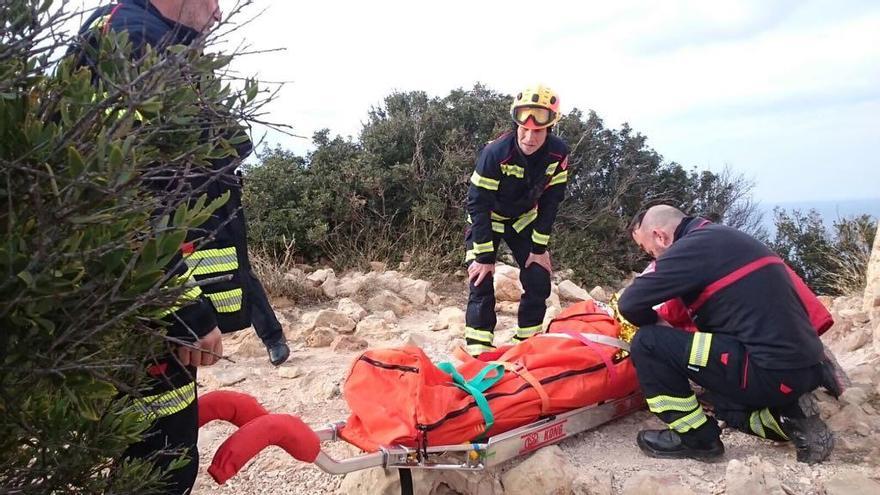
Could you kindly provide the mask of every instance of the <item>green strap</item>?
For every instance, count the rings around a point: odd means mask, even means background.
[[[488,431],[494,424],[494,416],[483,393],[501,379],[504,373],[504,367],[500,364],[488,364],[472,379],[468,381],[460,374],[450,362],[443,362],[438,364],[438,368],[451,376],[455,385],[465,391],[473,397],[484,419],[486,426],[485,431]],[[494,375],[486,377],[494,371]]]

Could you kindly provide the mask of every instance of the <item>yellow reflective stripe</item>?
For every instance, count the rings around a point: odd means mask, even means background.
[[[491,241],[484,243],[474,243],[473,253],[478,254],[493,252],[494,250],[493,242]]]
[[[97,18],[89,26],[89,30],[95,29],[99,30],[103,29],[107,22],[112,16],[108,14]]]
[[[503,174],[513,176],[519,178],[524,178],[525,172],[525,168],[521,167],[514,164],[501,164],[500,166]]]
[[[710,351],[712,337],[712,333],[697,332],[694,335],[688,363],[696,366],[705,367],[708,362]]]
[[[227,248],[222,248],[202,250],[196,251],[186,257],[186,262],[189,269],[188,275],[201,275],[232,271],[237,270],[239,265],[235,247],[229,247]]]
[[[479,187],[492,191],[497,191],[499,187],[500,183],[498,180],[496,180],[482,176],[475,171],[471,177],[471,183]]]
[[[511,218],[503,216],[502,216],[494,212],[491,212],[491,219],[493,220],[497,220],[501,221],[508,220]]]
[[[757,435],[763,438],[767,438],[760,418],[760,411],[753,411],[750,416],[749,421],[749,426],[752,432]]]
[[[560,162],[553,162],[547,166],[545,174],[547,175],[551,175],[552,176],[555,172],[559,163]]]
[[[234,259],[236,255],[236,248],[234,247],[209,249],[203,250],[198,250],[188,255],[188,259],[193,260],[197,260],[217,258],[227,258]]]
[[[782,438],[787,439],[789,438],[783,431],[780,426],[775,419],[769,409],[765,408],[759,411],[761,422],[765,426],[771,430]]]
[[[485,330],[481,330],[470,327],[465,327],[465,338],[479,341],[487,344],[492,345],[494,336],[492,332]]]
[[[505,229],[504,223],[492,221],[494,222],[491,222],[492,226],[492,230],[497,233],[504,233]]]
[[[152,421],[156,419],[174,414],[184,409],[196,400],[195,382],[191,382],[187,384],[164,393],[138,398],[134,400],[134,407],[138,410],[141,420],[148,419]]]
[[[682,433],[698,428],[707,422],[707,418],[701,408],[698,409],[670,423],[669,422],[669,427],[677,432]]]
[[[195,300],[203,294],[201,287],[195,286],[184,291],[173,306],[161,311],[157,315],[157,317],[162,318],[173,312],[177,311],[182,307]]]
[[[568,171],[566,170],[554,176],[549,183],[549,186],[565,183],[567,182]]]
[[[659,395],[646,399],[650,411],[656,413],[671,411],[679,411],[684,412],[691,411],[700,406],[695,395],[689,397],[683,398],[664,395]]]
[[[242,298],[243,293],[241,288],[238,288],[222,292],[212,293],[206,294],[213,304],[217,312],[222,313],[227,313],[241,310]]]
[[[540,324],[535,326],[525,327],[521,327],[517,328],[516,333],[516,338],[522,339],[526,339],[531,337],[538,333],[542,330],[543,326]]]
[[[533,208],[533,209],[521,215],[513,225],[514,230],[519,233],[537,218],[537,208]]]
[[[537,244],[545,246],[549,243],[549,235],[542,234],[535,230],[533,230],[532,235],[532,241]]]
[[[465,262],[467,262],[473,260],[476,258],[476,255],[473,250],[468,250],[466,251]]]
[[[481,344],[470,344],[466,346],[467,353],[473,356],[477,356],[484,352],[488,352],[496,349],[492,346],[489,346]]]

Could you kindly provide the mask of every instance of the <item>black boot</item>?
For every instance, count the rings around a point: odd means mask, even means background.
[[[838,399],[843,392],[850,384],[849,378],[837,361],[831,350],[825,347],[824,353],[825,358],[821,364],[821,385],[831,395]]]
[[[724,454],[724,445],[717,436],[711,440],[699,440],[693,435],[684,436],[671,429],[662,430],[644,430],[639,432],[637,436],[637,444],[646,455],[657,458],[690,458],[705,461],[715,460]]]
[[[780,426],[795,446],[796,450],[797,460],[808,464],[813,464],[821,462],[827,459],[833,450],[835,442],[833,434],[820,416],[815,400],[811,394],[806,394],[798,400],[797,410],[790,416],[780,415]]]
[[[285,362],[290,357],[290,350],[285,340],[281,340],[272,344],[267,344],[267,348],[269,359],[271,364],[277,366]]]

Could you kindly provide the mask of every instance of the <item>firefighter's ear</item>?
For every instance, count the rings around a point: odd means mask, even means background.
[[[668,232],[665,229],[659,228],[653,231],[655,242],[661,247],[665,250],[670,247],[674,238],[672,233]]]

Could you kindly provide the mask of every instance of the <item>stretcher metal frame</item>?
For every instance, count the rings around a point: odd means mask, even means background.
[[[558,442],[644,408],[646,400],[640,391],[628,396],[583,407],[561,414],[543,418],[533,423],[490,437],[484,442],[428,447],[417,449],[400,446],[389,446],[381,448],[379,452],[364,454],[341,460],[335,460],[322,450],[313,463],[327,473],[338,475],[375,467],[403,469],[420,469],[478,471],[496,466],[508,460]],[[337,421],[315,431],[321,441],[339,441],[338,432],[346,423]]]

